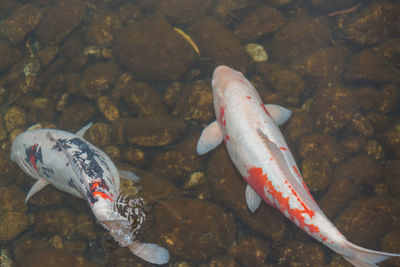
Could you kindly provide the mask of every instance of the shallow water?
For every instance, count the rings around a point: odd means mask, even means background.
[[[210,82],[213,69],[222,63],[243,72],[256,87],[265,103],[279,104],[294,111],[292,118],[281,128],[303,174],[305,181],[320,207],[349,240],[364,247],[393,252],[400,251],[400,185],[397,179],[400,175],[399,76],[400,57],[399,45],[398,6],[395,1],[227,1],[154,1],[150,0],[128,1],[66,1],[0,1],[0,98],[1,110],[0,133],[2,166],[0,204],[0,266],[121,266],[149,266],[125,249],[120,248],[96,222],[86,202],[48,186],[24,205],[23,201],[33,181],[8,159],[11,142],[16,135],[34,124],[75,132],[91,121],[95,123],[86,136],[87,140],[104,150],[120,168],[134,170],[142,179],[139,187],[122,180],[121,191],[132,194],[138,191],[153,203],[151,224],[143,231],[142,240],[157,243],[169,249],[171,255],[170,266],[350,266],[345,261],[301,231],[265,202],[253,215],[247,210],[244,198],[245,184],[231,163],[222,145],[205,156],[197,156],[195,150],[197,140],[203,128],[214,120]],[[246,48],[252,42],[264,48],[268,56],[257,54],[257,59],[252,59]],[[381,266],[400,266],[400,261],[391,261]]]

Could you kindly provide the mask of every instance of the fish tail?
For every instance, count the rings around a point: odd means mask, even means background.
[[[164,248],[156,244],[152,243],[144,243],[137,242],[133,243],[128,246],[130,248],[131,252],[138,256],[139,257],[151,263],[155,264],[159,264],[159,265],[167,263],[169,260],[169,251]]]
[[[400,254],[390,253],[372,250],[361,247],[354,244],[346,240],[344,244],[346,253],[345,252],[346,256],[342,254],[344,258],[352,264],[357,267],[377,267],[376,264],[387,259],[391,257],[399,257]]]

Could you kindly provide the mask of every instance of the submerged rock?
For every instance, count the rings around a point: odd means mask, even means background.
[[[323,246],[316,242],[311,241],[301,241],[292,239],[288,239],[284,244],[273,251],[273,258],[277,260],[281,265],[291,267],[306,266],[310,267],[315,266],[324,266],[325,260],[325,255]]]
[[[182,120],[164,115],[158,115],[156,116],[146,116],[138,118],[123,119],[113,122],[112,126],[114,139],[117,144],[125,144],[123,143],[134,144],[149,147],[155,147],[168,145],[181,136],[186,131],[186,125]]]
[[[25,213],[10,211],[3,213],[0,216],[0,242],[8,242],[12,240],[19,234],[25,230],[27,229],[30,224],[29,218]]]
[[[47,266],[70,267],[70,266],[83,267],[96,267],[97,265],[87,260],[82,256],[60,249],[56,249],[48,248],[41,250],[35,250],[30,253],[25,255],[18,260],[16,264],[17,267],[30,266],[34,267]]]
[[[115,63],[111,62],[103,62],[91,66],[86,69],[83,75],[82,80],[79,87],[79,93],[84,95],[89,98],[96,100],[106,92],[110,90],[117,79],[120,73],[120,69]]]
[[[212,104],[212,91],[211,86],[206,82],[201,80],[192,83],[186,86],[181,90],[181,94],[175,97],[175,105],[171,115],[176,115],[183,118],[185,121],[190,120],[197,120],[202,122],[206,122],[210,121],[214,118],[214,114]]]
[[[245,266],[261,266],[265,261],[269,254],[271,249],[268,243],[261,239],[253,236],[247,235],[242,236],[231,245],[228,250],[228,254],[233,256],[240,262]]]
[[[335,224],[349,240],[361,246],[367,246],[372,249],[376,249],[380,250],[379,243],[380,239],[394,226],[395,219],[400,213],[400,207],[399,203],[395,198],[383,197],[372,197],[370,198],[363,198],[354,201],[341,212],[335,220]]]
[[[12,44],[17,45],[24,40],[29,33],[36,28],[40,21],[42,17],[42,12],[36,4],[30,3],[20,7],[13,11],[13,12],[7,19],[4,23],[2,27],[2,31],[8,38]]]
[[[119,55],[120,61],[131,71],[136,75],[145,79],[168,80],[177,80],[186,72],[195,59],[195,52],[189,43],[173,29],[172,25],[161,15],[154,15],[144,20],[134,24],[122,31],[118,38],[117,43],[120,52]]]
[[[350,40],[360,45],[366,46],[376,44],[388,39],[398,34],[398,29],[396,29],[396,22],[398,25],[398,16],[400,9],[398,5],[385,0],[385,1],[372,2],[358,13],[350,17],[341,30],[342,36],[346,39]]]
[[[86,5],[79,0],[69,0],[60,2],[51,8],[43,18],[37,29],[36,33],[38,37],[40,43],[45,46],[51,45],[58,44],[74,29],[80,24],[84,17],[86,13]]]
[[[202,168],[202,164],[200,156],[196,152],[196,143],[200,135],[196,134],[191,134],[187,137],[179,144],[175,147],[165,152],[155,155],[151,161],[152,168],[156,170],[162,174],[167,178],[176,184],[183,183],[185,178],[191,173],[198,170]]]
[[[210,72],[218,65],[228,65],[241,72],[246,73],[250,64],[249,58],[238,39],[232,33],[216,20],[210,17],[205,17],[193,24],[193,29],[196,33],[194,39],[199,47],[202,56],[208,57],[211,59],[203,62]]]
[[[260,5],[251,13],[247,16],[239,23],[234,32],[238,38],[250,41],[255,40],[266,35],[271,33],[275,31],[285,23],[285,19],[281,12],[275,8],[265,5]]]
[[[155,221],[162,222],[154,225],[154,231],[161,234],[163,244],[171,253],[190,260],[204,260],[223,251],[234,240],[236,233],[236,226],[232,216],[227,214],[217,205],[204,201],[184,198],[160,202],[155,208],[154,217]]]
[[[271,58],[275,59],[280,62],[287,62],[298,56],[318,48],[327,46],[331,38],[331,32],[327,21],[321,17],[312,17],[298,16],[291,19],[274,34],[273,41],[265,46],[268,50],[268,47],[272,47],[271,52]]]
[[[363,154],[358,154],[343,164],[338,166],[334,173],[332,182],[329,186],[328,190],[321,199],[318,204],[324,212],[329,218],[333,217],[350,202],[353,197],[359,194],[364,186],[374,184],[378,182],[382,173],[380,164],[374,159]]]
[[[352,57],[346,67],[345,78],[352,81],[357,80],[383,82],[400,82],[400,71],[390,64],[387,61],[383,56],[375,54],[372,50],[366,49],[357,54]]]
[[[158,10],[169,20],[177,24],[183,24],[191,22],[197,19],[205,13],[209,11],[213,4],[214,0],[165,0],[158,2]]]

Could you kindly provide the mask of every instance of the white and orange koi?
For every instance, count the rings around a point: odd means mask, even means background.
[[[26,131],[18,135],[12,143],[11,152],[11,160],[17,163],[26,174],[37,180],[27,195],[26,202],[35,194],[47,185],[51,184],[60,190],[71,194],[77,197],[86,199],[93,213],[101,225],[106,228],[117,242],[123,247],[127,247],[137,256],[149,262],[156,264],[166,264],[169,260],[169,252],[164,248],[152,243],[141,243],[137,238],[140,228],[146,217],[146,203],[141,197],[135,198],[119,194],[120,176],[131,180],[138,181],[138,177],[131,172],[119,171],[109,157],[102,151],[85,140],[83,136],[92,124],[89,124],[75,134],[60,130],[52,129],[39,129]]]
[[[220,66],[215,69],[212,82],[214,107],[217,120],[203,130],[197,146],[197,153],[201,155],[215,148],[224,140],[228,152],[232,161],[248,184],[246,190],[246,203],[253,213],[261,203],[261,199],[280,210],[290,220],[307,233],[342,256],[356,267],[374,266],[378,263],[390,257],[400,256],[400,254],[389,253],[371,250],[360,247],[348,241],[323,213],[309,192],[295,161],[278,126],[288,120],[291,115],[291,111],[276,105],[264,105],[259,95],[254,87],[241,73],[226,66]]]

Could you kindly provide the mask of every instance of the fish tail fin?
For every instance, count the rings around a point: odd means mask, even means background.
[[[387,259],[391,257],[399,257],[400,254],[390,253],[379,251],[372,250],[361,247],[354,244],[346,240],[344,245],[345,245],[347,253],[343,257],[352,264],[357,267],[377,267],[376,264]]]
[[[148,262],[155,264],[159,264],[159,265],[167,263],[169,260],[169,254],[168,250],[156,244],[152,243],[144,243],[136,242],[128,246],[130,249],[132,253]]]

